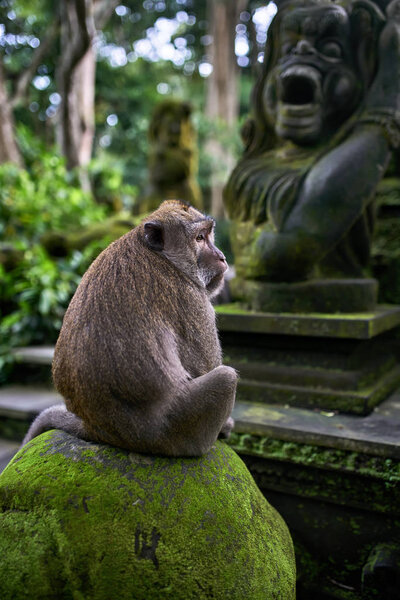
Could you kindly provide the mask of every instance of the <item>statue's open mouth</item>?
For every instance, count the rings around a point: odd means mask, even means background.
[[[278,97],[280,106],[280,110],[284,112],[286,119],[306,119],[315,115],[316,106],[320,106],[322,93],[319,73],[312,67],[296,65],[288,68],[280,74],[278,88]]]

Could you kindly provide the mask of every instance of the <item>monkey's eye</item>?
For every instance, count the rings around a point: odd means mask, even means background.
[[[196,241],[201,241],[205,240],[205,238],[204,234],[201,234],[201,233],[196,236]]]

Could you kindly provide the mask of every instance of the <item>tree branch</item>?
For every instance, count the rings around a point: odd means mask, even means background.
[[[70,32],[72,35],[72,39],[65,53],[63,63],[63,69],[64,73],[72,74],[74,68],[84,55],[91,43],[95,32],[93,17],[93,5],[92,0],[64,0],[65,2],[70,24]]]
[[[94,0],[94,18],[96,29],[99,30],[103,29],[103,28],[110,18],[115,8],[120,4],[120,0]]]
[[[10,103],[13,108],[20,104],[27,93],[28,88],[38,67],[42,62],[45,56],[49,51],[59,31],[59,20],[57,19],[51,26],[48,33],[34,53],[30,64],[21,74],[18,78],[17,81],[14,93],[10,99]]]

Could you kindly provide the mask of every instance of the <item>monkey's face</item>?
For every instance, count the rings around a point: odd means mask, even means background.
[[[276,65],[270,72],[266,79],[263,96],[264,111],[268,120],[274,127],[278,137],[291,140],[300,145],[314,144],[323,136],[332,132],[351,114],[359,102],[361,90],[355,71],[352,53],[350,20],[345,10],[338,6],[312,6],[298,8],[288,12],[282,19],[279,35],[280,43],[280,54]]]
[[[220,290],[223,284],[224,274],[228,267],[224,254],[214,245],[214,220],[193,208],[178,201],[166,201],[144,223],[144,241],[150,249],[160,253],[191,279],[206,289],[210,297],[215,296]]]
[[[223,286],[224,274],[228,267],[224,254],[214,245],[214,220],[209,217],[206,217],[195,225],[193,235],[195,243],[198,270],[204,285],[211,297],[216,296]]]

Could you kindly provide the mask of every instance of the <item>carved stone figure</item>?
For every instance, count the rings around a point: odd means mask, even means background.
[[[232,283],[232,293],[258,309],[284,311],[355,311],[372,309],[376,302],[377,282],[367,277],[375,211],[375,193],[393,154],[400,144],[400,2],[396,0],[385,8],[366,0],[359,0],[341,5],[325,0],[293,0],[282,5],[269,29],[263,68],[253,90],[253,115],[244,128],[245,153],[232,173],[225,189],[226,209],[232,221],[232,239],[237,277]]]
[[[202,208],[201,192],[196,180],[198,158],[195,132],[190,118],[192,110],[190,104],[184,101],[168,99],[158,104],[155,109],[149,127],[149,157],[148,161],[149,173],[149,183],[143,194],[138,201],[137,212],[142,213],[153,212],[164,199],[177,199],[185,201],[198,209]]]

